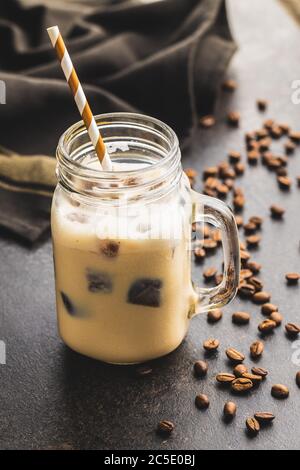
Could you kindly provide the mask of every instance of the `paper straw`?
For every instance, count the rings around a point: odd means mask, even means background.
[[[71,59],[67,50],[60,32],[58,26],[54,26],[47,29],[51,42],[56,51],[59,60],[66,79],[74,97],[78,109],[87,129],[88,133],[97,155],[102,169],[110,171],[112,170],[112,163],[109,156],[95,120],[73,65]]]

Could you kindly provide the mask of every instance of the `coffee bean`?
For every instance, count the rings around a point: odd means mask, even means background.
[[[248,391],[253,388],[253,382],[249,379],[245,378],[241,377],[243,378],[238,378],[234,380],[231,384],[231,387],[232,391],[239,393],[244,393]]]
[[[248,372],[248,371],[247,367],[243,364],[239,364],[235,366],[233,370],[234,374],[237,378],[244,376],[242,375]]]
[[[249,323],[250,319],[250,313],[240,311],[238,312],[233,313],[232,318],[232,322],[239,325],[243,325]]]
[[[260,156],[258,151],[256,150],[252,150],[247,153],[247,157],[248,163],[252,165],[256,165],[258,163]]]
[[[228,187],[224,184],[223,183],[219,183],[216,188],[217,193],[219,198],[225,198],[227,195],[229,191]]]
[[[224,417],[229,420],[230,418],[230,420],[234,418],[236,414],[237,408],[236,404],[233,402],[229,401],[225,403],[223,413],[224,413]]]
[[[284,134],[288,134],[290,131],[290,126],[286,123],[279,123],[278,125],[281,130],[283,133]]]
[[[203,190],[203,194],[208,195],[206,196],[215,197],[216,199],[217,195],[217,191],[215,190],[211,190],[213,189],[207,188],[205,187]]]
[[[208,371],[208,366],[207,362],[202,360],[199,360],[194,363],[194,372],[195,376],[200,377],[205,377]]]
[[[254,436],[258,434],[260,430],[260,426],[258,421],[253,417],[250,417],[246,419],[246,426],[249,433]]]
[[[255,131],[255,136],[257,140],[262,140],[268,137],[269,135],[269,134],[265,128],[262,128]]]
[[[197,408],[202,409],[206,409],[208,408],[210,403],[208,398],[207,395],[203,394],[198,394],[195,399],[195,403],[197,407]]]
[[[248,223],[244,225],[244,229],[245,233],[250,234],[255,232],[257,228],[255,224],[251,222],[248,222]]]
[[[273,421],[275,419],[275,415],[273,413],[269,412],[256,412],[254,415],[255,419],[260,422],[259,423],[264,425],[269,423]]]
[[[196,247],[194,251],[194,254],[196,261],[201,261],[205,258],[206,254],[206,251],[201,247]]]
[[[293,154],[296,148],[296,146],[294,142],[290,140],[289,140],[285,143],[284,147],[285,149],[285,153],[288,155]]]
[[[203,346],[206,351],[214,351],[218,349],[220,342],[216,339],[211,338],[205,341],[204,340]]]
[[[229,161],[222,161],[218,164],[217,169],[218,167],[218,174],[220,178],[225,179],[224,176],[224,175],[229,168],[230,170],[230,166],[228,162]]]
[[[252,276],[247,282],[254,286],[256,292],[258,292],[262,290],[263,288],[263,284],[261,280],[256,277]]]
[[[251,257],[250,253],[248,251],[244,250],[240,250],[240,259],[243,267],[246,264]]]
[[[265,315],[270,315],[272,312],[277,311],[278,311],[278,307],[275,305],[271,303],[266,303],[262,305],[261,310],[262,314]]]
[[[175,427],[175,426],[171,421],[165,420],[161,420],[157,427],[157,433],[165,437],[170,436],[173,431]]]
[[[234,165],[234,170],[236,174],[236,175],[240,175],[244,174],[245,170],[245,165],[243,164],[245,163],[239,162]]]
[[[261,139],[259,142],[259,151],[262,152],[268,151],[272,143],[271,139],[269,137],[267,138]]]
[[[228,154],[229,161],[234,164],[239,162],[241,159],[241,153],[237,151],[231,150]]]
[[[221,373],[217,374],[216,378],[217,382],[224,384],[228,384],[232,382],[236,378],[235,375],[225,372],[223,373]]]
[[[264,291],[260,291],[255,293],[252,298],[253,302],[257,304],[262,304],[266,303],[270,301],[271,295],[268,293]]]
[[[216,124],[216,120],[214,116],[210,115],[206,115],[206,116],[201,117],[199,121],[201,127],[207,129],[212,127]]]
[[[298,283],[298,282],[300,278],[300,274],[296,272],[289,272],[291,273],[287,273],[285,276],[286,279],[288,284],[294,284]]]
[[[206,271],[203,272],[203,276],[206,281],[208,281],[212,280],[217,272],[217,268],[213,267],[210,267],[204,270]]]
[[[276,384],[272,386],[271,393],[274,398],[283,399],[287,398],[289,395],[289,390],[285,385],[281,384]]]
[[[189,177],[187,178],[195,179],[197,177],[198,173],[194,168],[186,168],[185,170],[184,168],[184,173]]]
[[[153,370],[151,367],[146,364],[145,364],[138,366],[136,369],[136,374],[141,377],[151,375],[151,374]]]
[[[283,167],[281,167],[277,169],[276,172],[277,176],[284,177],[286,177],[288,174],[287,169]]]
[[[263,222],[263,221],[262,217],[256,216],[252,216],[249,218],[249,222],[252,223],[254,223],[258,229],[259,228],[262,226]]]
[[[285,326],[286,331],[289,336],[294,337],[298,336],[298,335],[300,332],[300,326],[294,323],[287,323]]]
[[[255,293],[255,287],[252,285],[247,283],[245,284],[241,284],[238,290],[239,295],[244,298],[252,298]]]
[[[260,377],[264,378],[268,375],[268,371],[265,369],[261,367],[251,367],[253,368],[251,370],[254,375],[262,376]]]
[[[269,159],[268,159],[266,163],[268,168],[268,169],[276,171],[274,170],[276,170],[282,166],[282,164],[279,158],[277,157],[273,157]]]
[[[254,247],[258,245],[261,239],[261,237],[259,235],[255,234],[256,235],[251,235],[246,237],[246,242],[248,247]]]
[[[257,102],[257,106],[260,111],[265,111],[267,109],[268,105],[268,101],[264,99],[258,99]]]
[[[250,346],[250,353],[253,358],[257,358],[261,356],[264,350],[264,344],[260,341],[254,341]]]
[[[288,162],[288,158],[285,156],[279,155],[281,156],[277,156],[278,161],[280,162],[282,166],[287,166]]]
[[[237,82],[235,80],[231,79],[226,79],[222,84],[222,88],[224,91],[231,92],[235,91],[237,87]]]
[[[263,124],[266,129],[270,130],[273,126],[275,124],[274,120],[270,119],[267,119]]]
[[[216,189],[217,185],[219,184],[219,180],[216,178],[211,176],[206,179],[205,180],[205,187],[211,189]]]
[[[298,371],[296,375],[296,383],[299,388],[300,388],[300,371]]]
[[[214,251],[217,247],[217,242],[209,238],[205,239],[204,238],[203,244],[203,248],[207,251]]]
[[[274,321],[275,321],[277,327],[280,326],[283,320],[283,316],[277,311],[273,311],[270,315],[269,318]]]
[[[263,164],[267,166],[269,166],[270,161],[274,158],[273,153],[269,151],[265,151],[267,152],[263,152],[262,155],[261,159]]]
[[[230,190],[233,188],[234,184],[234,180],[230,178],[228,178],[224,180],[224,183],[228,188]]]
[[[259,272],[260,272],[261,268],[261,264],[257,263],[259,262],[252,261],[248,261],[246,266],[247,268],[247,269],[251,270],[253,274],[255,274]]]
[[[258,151],[259,149],[259,142],[257,140],[253,140],[255,139],[255,137],[254,135],[254,139],[248,141],[246,147],[247,145],[247,150],[250,151]]]
[[[266,334],[271,333],[276,327],[276,322],[270,319],[267,319],[263,321],[258,325],[258,329],[261,333]]]
[[[239,195],[234,197],[233,202],[234,207],[236,210],[240,210],[244,207],[245,203],[245,197],[241,195]]]
[[[233,348],[227,348],[225,352],[229,360],[230,360],[233,362],[243,362],[245,358],[245,356],[241,353],[235,349]]]
[[[237,127],[239,125],[240,117],[240,113],[236,111],[232,111],[227,114],[227,120],[228,124],[234,127]]]
[[[245,133],[245,140],[247,144],[250,141],[254,141],[256,137],[256,136],[254,132],[249,132]]]
[[[282,131],[279,126],[275,125],[273,125],[269,131],[271,136],[272,136],[273,139],[279,139],[282,135],[283,134]]]
[[[252,277],[253,276],[253,272],[249,269],[241,269],[240,274],[240,281],[246,280]]]
[[[286,190],[290,189],[292,182],[290,178],[286,176],[278,176],[277,179],[279,186],[281,189]]]
[[[212,323],[216,323],[217,322],[222,318],[223,314],[221,309],[214,309],[216,310],[212,310],[207,313],[207,318],[208,322]]]
[[[224,170],[222,174],[222,178],[225,179],[234,179],[236,178],[236,174],[234,168],[228,168]]]
[[[299,144],[300,142],[300,132],[298,131],[290,131],[289,134],[289,138],[294,142],[297,144]]]
[[[213,167],[206,167],[203,172],[203,177],[205,180],[210,177],[216,177],[218,175],[218,171],[219,172],[217,167],[211,166]]]
[[[243,378],[245,378],[251,380],[254,385],[260,384],[262,380],[262,377],[260,375],[256,375],[251,373],[244,373],[242,377]]]
[[[243,217],[239,215],[236,215],[235,218],[236,223],[238,228],[242,226],[243,224]]]

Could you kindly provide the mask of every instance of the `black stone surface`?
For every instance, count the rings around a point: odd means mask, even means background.
[[[232,346],[246,353],[246,364],[251,364],[248,352],[250,343],[258,337],[257,324],[262,318],[258,307],[249,302],[236,300],[224,310],[224,317],[217,325],[209,325],[204,314],[192,320],[188,337],[177,351],[153,364],[153,374],[139,378],[135,377],[134,368],[109,366],[76,354],[63,345],[57,334],[56,325],[51,244],[49,240],[32,249],[20,245],[7,234],[2,234],[0,242],[0,288],[1,310],[0,339],[6,342],[7,364],[0,366],[0,449],[39,449],[51,448],[104,449],[298,449],[300,440],[300,392],[295,383],[295,374],[300,368],[300,343],[294,343],[286,337],[282,327],[265,340],[265,354],[258,364],[269,369],[270,373],[265,383],[246,397],[233,397],[238,406],[237,416],[230,425],[222,421],[223,403],[232,397],[228,391],[219,389],[213,378],[217,372],[230,370],[224,352],[225,347]],[[291,102],[291,81],[300,78],[300,30],[274,0],[235,1],[229,2],[233,30],[241,47],[229,71],[229,76],[237,79],[240,88],[233,94],[222,94],[217,112],[218,124],[214,129],[199,132],[192,147],[184,156],[184,166],[193,166],[200,170],[225,158],[226,152],[231,149],[244,151],[243,132],[259,127],[263,117],[275,117],[300,129],[299,107]],[[286,287],[283,273],[300,269],[300,191],[295,184],[289,194],[279,190],[274,176],[260,165],[256,168],[247,167],[246,176],[241,179],[247,198],[245,217],[255,214],[265,217],[261,246],[253,254],[253,258],[263,264],[261,277],[286,320],[300,322],[300,287]],[[206,379],[194,379],[192,368],[194,361],[204,357],[202,341],[213,336],[221,341],[220,353],[208,359],[209,371]],[[276,416],[274,423],[255,438],[249,438],[245,432],[245,418],[257,411],[273,411]],[[164,441],[156,435],[154,429],[160,419],[170,419],[177,425],[172,437]],[[238,109],[242,115],[240,130],[228,129],[224,117],[228,109]],[[271,385],[279,382],[290,386],[290,397],[284,401],[275,400],[270,393]],[[250,325],[238,326],[231,323],[231,312],[242,309],[252,313]],[[274,221],[269,217],[268,208],[271,203],[281,203],[286,209],[285,221]],[[209,395],[211,404],[208,410],[201,412],[194,406],[194,397],[199,391]],[[291,176],[300,175],[300,147],[294,156],[289,157]],[[255,99],[261,97],[271,100],[269,110],[262,115],[256,110]],[[205,261],[205,267],[214,263],[212,258]]]

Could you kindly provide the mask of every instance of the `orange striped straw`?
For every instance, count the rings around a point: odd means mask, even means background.
[[[112,170],[112,163],[100,133],[94,117],[91,111],[90,107],[83,90],[62,37],[60,32],[58,26],[54,26],[47,29],[51,42],[56,51],[59,60],[66,79],[74,97],[78,109],[87,129],[89,136],[94,147],[102,169],[110,171]]]

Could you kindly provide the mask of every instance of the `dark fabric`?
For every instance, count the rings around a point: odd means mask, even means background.
[[[54,155],[56,144],[61,133],[70,125],[79,119],[79,115],[48,37],[46,27],[58,24],[63,35],[69,51],[94,113],[118,111],[130,111],[152,115],[168,123],[177,133],[183,146],[187,144],[196,126],[199,115],[212,112],[221,78],[235,48],[228,25],[224,0],[164,0],[148,4],[124,2],[110,6],[99,1],[96,6],[83,13],[77,8],[73,10],[62,2],[58,10],[44,6],[24,7],[16,0],[0,0],[0,79],[6,81],[6,105],[0,105],[1,144],[20,154],[43,154]],[[0,185],[5,187],[0,193],[0,225],[11,228],[30,240],[36,239],[48,225],[49,211],[39,211],[40,218],[28,217],[28,207],[23,213],[16,200],[23,197],[20,186],[18,195],[14,193],[10,202],[9,178],[4,185],[0,167]],[[11,222],[7,210],[16,217],[16,223]],[[18,183],[16,176],[12,186],[16,187]],[[19,230],[23,222],[27,228]],[[34,201],[40,196],[35,194]],[[18,207],[14,214],[14,206]]]

